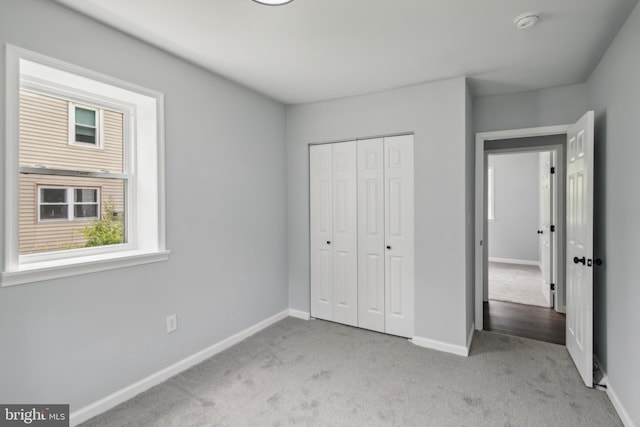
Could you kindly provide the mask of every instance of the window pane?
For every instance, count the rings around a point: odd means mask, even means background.
[[[74,205],[74,214],[75,218],[98,218],[97,211],[97,204],[93,205]]]
[[[64,188],[57,189],[45,188],[41,188],[41,203],[66,203],[66,196],[67,190]]]
[[[75,189],[75,203],[84,203],[97,202],[97,190],[93,189]]]
[[[99,117],[95,117],[95,124],[98,128],[87,124],[75,123],[74,110],[69,111],[69,100],[29,92],[21,89],[20,96],[20,127],[19,150],[20,166],[30,167],[41,165],[49,168],[82,171],[107,171],[115,173],[123,172],[124,158],[124,115],[120,112],[103,110],[104,122],[99,123]],[[103,150],[87,150],[72,144],[76,142],[84,143],[93,148],[100,144]],[[69,113],[72,114],[70,127]],[[68,132],[60,131],[68,127]]]
[[[68,219],[68,205],[40,205],[40,220],[64,219]]]
[[[79,142],[83,142],[95,144],[96,142],[96,128],[90,128],[76,125],[75,129],[76,135],[75,140]]]
[[[125,215],[126,180],[118,179],[30,174],[20,173],[20,203],[19,244],[20,255],[57,251],[126,242]],[[42,201],[42,195],[49,190],[54,190],[59,197],[63,193],[68,193],[66,200],[69,206],[63,202],[37,205]],[[69,216],[77,220],[67,220]]]
[[[83,125],[91,126],[95,127],[96,123],[95,115],[96,113],[95,111],[82,108],[76,106],[75,113],[75,123]]]

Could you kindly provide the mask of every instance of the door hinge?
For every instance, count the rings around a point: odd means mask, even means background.
[[[555,284],[553,283],[551,283],[550,286],[551,291],[555,291]]]
[[[556,172],[556,168],[555,167],[551,167],[550,169],[550,173],[553,174],[557,173]]]
[[[553,232],[555,232],[556,231],[555,226],[556,225],[551,225],[550,227],[550,231]]]

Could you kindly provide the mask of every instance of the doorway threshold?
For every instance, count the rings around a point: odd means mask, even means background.
[[[484,330],[532,339],[562,345],[566,345],[566,336],[565,331],[566,319],[565,315],[556,312],[550,308],[493,300],[483,303]]]

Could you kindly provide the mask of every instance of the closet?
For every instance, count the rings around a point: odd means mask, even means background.
[[[414,330],[414,238],[413,135],[397,136],[310,146],[310,190],[311,316],[317,318],[401,336],[412,337]]]

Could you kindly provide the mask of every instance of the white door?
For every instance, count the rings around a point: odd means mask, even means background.
[[[593,276],[592,272],[593,244],[593,134],[594,115],[592,111],[585,114],[568,132],[567,159],[567,245],[566,249],[567,261],[567,281],[566,346],[584,382],[588,387],[592,387],[593,321]]]
[[[383,138],[358,141],[357,153],[358,161],[358,326],[381,332],[385,332],[385,255],[384,192],[384,167]]]
[[[391,334],[408,337],[414,336],[414,263],[414,189],[413,138],[412,134],[394,137],[384,138],[384,157],[385,167],[384,171],[385,193],[385,331]]]
[[[551,152],[540,153],[540,200],[539,227],[538,231],[542,278],[541,283],[541,291],[545,298],[550,308],[553,304],[553,293],[551,289],[551,283],[553,283],[552,246],[552,242],[553,236],[551,232],[552,218],[552,180],[551,169],[552,165],[551,160]]]
[[[333,195],[333,151],[332,144],[310,146],[310,271],[311,309],[311,316],[321,319],[333,320],[333,276],[332,265],[333,253],[331,242],[333,235],[333,209],[332,205]]]
[[[357,149],[356,141],[345,142],[333,144],[333,239],[331,244],[333,251],[333,295],[334,303],[332,320],[348,325],[357,326],[358,321],[357,274],[358,260],[357,256],[358,246],[357,223],[357,165],[356,161]]]

